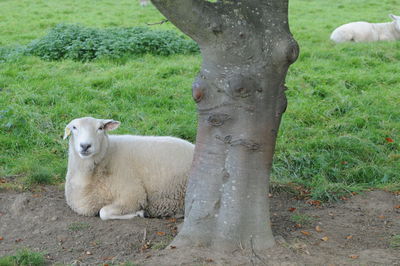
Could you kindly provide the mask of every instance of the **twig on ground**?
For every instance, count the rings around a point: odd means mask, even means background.
[[[164,20],[159,21],[161,22],[150,23],[146,23],[146,25],[151,26],[156,25],[160,25],[165,23],[169,21],[168,19],[164,19]]]
[[[143,239],[142,238],[142,243],[146,243],[147,233],[147,229],[145,226],[144,230]]]

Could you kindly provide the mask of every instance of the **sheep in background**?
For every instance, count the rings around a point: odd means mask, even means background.
[[[331,40],[337,43],[348,42],[352,41],[355,42],[366,42],[381,41],[385,41],[400,40],[400,17],[391,14],[388,16],[394,20],[392,22],[384,23],[353,22],[351,23],[345,24],[335,29],[332,33],[330,37]]]
[[[68,170],[66,175],[65,192],[67,204],[76,212],[81,215],[92,216],[99,214],[101,219],[128,219],[138,216],[143,216],[144,209],[150,217],[165,217],[183,214],[185,193],[187,180],[193,157],[194,145],[184,140],[172,137],[139,136],[125,135],[108,135],[107,132],[118,128],[120,122],[112,120],[97,119],[89,117],[73,119],[66,127],[64,139],[70,136],[69,146]]]
[[[150,2],[150,0],[140,0],[140,5],[143,6],[147,6]]]

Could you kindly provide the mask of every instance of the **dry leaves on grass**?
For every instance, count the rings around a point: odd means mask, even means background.
[[[386,142],[390,143],[394,143],[394,140],[392,138],[388,137],[385,138]]]
[[[305,231],[300,231],[302,234],[307,236],[311,235],[311,232]]]
[[[292,207],[288,209],[288,211],[293,212],[297,209],[293,207]]]
[[[305,203],[315,206],[320,206],[321,205],[321,201],[317,200],[309,200]]]
[[[320,232],[322,232],[323,231],[321,227],[318,225],[315,227],[315,231]]]
[[[3,240],[4,238],[0,236],[0,240]]]
[[[353,238],[353,236],[352,235],[348,235],[347,237],[346,235],[346,239],[349,240]]]
[[[167,233],[163,232],[159,231],[161,232],[157,232],[155,233],[159,236],[165,236],[166,234]]]
[[[324,237],[322,237],[321,240],[324,241],[328,241],[330,239],[326,236]]]
[[[349,258],[354,259],[358,259],[359,257],[359,255],[351,254],[353,255],[349,255]]]

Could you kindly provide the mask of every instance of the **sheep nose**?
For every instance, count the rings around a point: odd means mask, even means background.
[[[83,152],[84,150],[84,152],[88,150],[92,145],[90,144],[80,144],[80,145],[82,149]]]

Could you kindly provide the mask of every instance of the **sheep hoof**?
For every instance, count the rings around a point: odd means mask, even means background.
[[[139,210],[141,211],[137,211],[134,215],[136,215],[138,217],[145,218],[145,214],[144,210]]]

